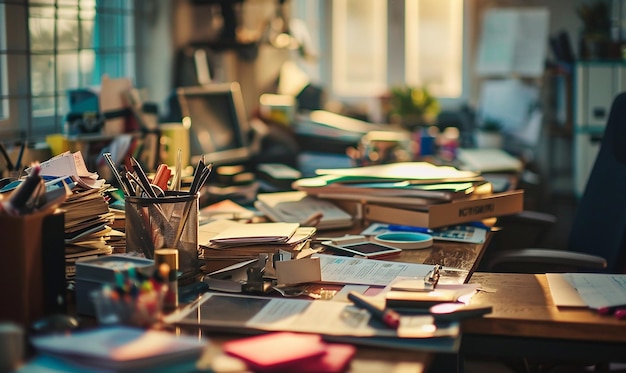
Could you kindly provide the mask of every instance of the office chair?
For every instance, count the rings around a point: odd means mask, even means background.
[[[540,273],[551,272],[580,271],[614,273],[625,273],[626,243],[626,92],[622,92],[614,98],[600,148],[583,194],[579,201],[569,236],[567,250],[555,250],[532,248],[505,250],[489,255],[486,270],[496,272]],[[506,228],[500,234],[506,235]],[[515,238],[509,237],[506,241],[511,241]]]

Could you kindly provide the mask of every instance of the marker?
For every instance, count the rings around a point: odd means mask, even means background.
[[[618,311],[623,311],[619,313],[621,314],[622,312],[626,315],[626,304],[622,304],[618,305],[602,307],[601,307],[597,309],[597,312],[602,315],[607,315],[616,313]]]
[[[347,298],[354,303],[355,306],[362,308],[366,310],[375,318],[381,321],[388,327],[393,329],[397,329],[400,324],[400,315],[396,312],[390,309],[381,309],[367,301],[363,296],[353,291],[348,294]]]
[[[152,183],[156,185],[162,189],[163,191],[167,190],[167,184],[171,175],[171,172],[169,168],[166,164],[160,164],[158,167]]]
[[[615,311],[614,315],[617,319],[622,320],[626,319],[626,308],[620,308]]]

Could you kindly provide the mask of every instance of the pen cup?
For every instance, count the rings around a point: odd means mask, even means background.
[[[199,274],[198,220],[199,210],[198,204],[199,194],[193,195],[182,192],[166,192],[165,196],[154,198],[127,196],[125,202],[126,226],[126,251],[138,253],[149,259],[154,259],[155,250],[163,248],[174,248],[179,250],[179,282]]]

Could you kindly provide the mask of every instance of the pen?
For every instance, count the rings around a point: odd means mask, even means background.
[[[122,180],[121,176],[116,166],[111,157],[111,153],[105,152],[103,156],[110,168],[112,172],[120,187],[124,192],[126,196],[127,196],[131,195],[131,191],[127,189],[126,185]]]
[[[400,324],[400,315],[396,312],[390,309],[381,309],[367,301],[363,296],[358,293],[352,291],[348,294],[347,298],[354,303],[355,306],[362,308],[366,310],[375,318],[381,321],[388,327],[393,329],[397,329]]]
[[[143,190],[149,197],[153,198],[157,198],[157,195],[152,188],[151,184],[141,166],[139,163],[134,157],[130,157],[131,165]]]
[[[433,233],[433,230],[428,228],[414,226],[400,225],[395,225],[391,224],[386,228],[390,231],[412,232],[423,233]]]
[[[197,193],[199,184],[202,177],[202,174],[205,168],[205,164],[203,160],[204,159],[200,159],[196,168],[195,172],[190,188],[190,194],[195,194]]]

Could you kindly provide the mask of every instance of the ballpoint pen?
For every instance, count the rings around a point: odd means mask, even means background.
[[[426,233],[433,233],[433,230],[428,228],[413,226],[401,225],[397,225],[389,224],[386,230],[393,231],[409,232]]]
[[[384,323],[388,327],[393,329],[397,329],[400,325],[400,315],[396,311],[389,309],[382,309],[371,303],[358,293],[352,291],[347,296],[349,300],[353,302],[356,307],[362,308],[368,311],[371,315],[373,317]]]

